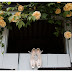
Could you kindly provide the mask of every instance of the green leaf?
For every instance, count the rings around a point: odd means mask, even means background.
[[[22,24],[24,28],[25,24],[22,20],[23,24]]]
[[[7,2],[8,5],[12,4],[10,3],[12,2]]]
[[[28,15],[23,13],[21,14],[22,18],[27,18]]]
[[[29,21],[27,21],[26,25],[27,23],[27,25],[31,25]]]
[[[18,20],[16,23],[16,27],[19,23],[19,22]]]
[[[66,17],[67,14],[70,14],[70,11],[66,11],[63,13],[63,17]]]
[[[55,24],[61,25],[61,21],[56,21]]]
[[[29,17],[26,19],[30,21],[32,17],[31,16],[27,16]]]
[[[2,47],[4,47],[4,43],[2,43]]]
[[[4,54],[4,51],[1,53]]]
[[[42,19],[46,19],[47,15],[48,14],[44,13],[42,15]]]
[[[25,23],[22,21],[21,20],[18,24],[18,26],[19,30],[22,26],[25,26]]]
[[[11,7],[9,7],[5,10],[10,11],[11,9]]]
[[[0,6],[0,11],[2,8],[2,6]]]
[[[8,20],[9,20],[10,23],[11,21],[13,17],[14,16],[10,16]]]
[[[15,9],[14,7],[11,8],[13,12]]]
[[[59,33],[57,32],[52,33],[57,36],[56,37],[60,36],[59,35]]]
[[[53,23],[55,22],[52,20],[47,21],[52,24]]]
[[[56,3],[48,3],[48,6],[54,5]]]
[[[31,16],[32,20],[35,21],[36,20],[35,16]]]
[[[18,26],[19,30],[22,26],[22,24],[19,23]]]
[[[2,2],[5,4],[6,4],[6,2]]]

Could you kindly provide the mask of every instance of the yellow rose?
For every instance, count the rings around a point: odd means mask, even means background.
[[[5,27],[6,26],[6,22],[4,20],[0,20],[0,25],[1,27]]]
[[[15,14],[16,16],[20,16],[21,12],[16,12]]]
[[[4,14],[4,12],[2,11],[0,11],[0,15]]]
[[[66,7],[63,7],[63,10],[66,11],[70,11],[70,8]]]
[[[72,12],[70,10],[70,14],[67,14],[66,17],[71,17],[72,16]]]
[[[64,37],[67,39],[71,38],[72,35],[71,32],[67,31],[64,33]]]
[[[19,11],[23,11],[24,9],[25,8],[21,5],[19,5],[18,10]]]
[[[59,9],[56,9],[55,13],[58,14],[60,14],[61,13],[61,9],[57,8]]]
[[[56,3],[60,3],[62,2],[58,2]]]
[[[64,11],[68,11],[72,10],[72,3],[67,3],[63,8]]]
[[[4,19],[1,15],[0,18],[0,20],[3,20]]]
[[[17,22],[19,18],[18,19],[17,15],[13,15],[13,17],[11,21],[12,22]],[[16,20],[13,18],[16,17]]]
[[[39,20],[41,16],[41,13],[39,11],[35,11],[32,15],[33,16],[35,16],[36,20]]]

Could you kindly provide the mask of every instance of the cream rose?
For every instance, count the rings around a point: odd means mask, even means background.
[[[19,18],[18,19],[17,15],[13,15],[13,17],[11,21],[12,22],[17,22]],[[16,17],[16,20],[14,20],[14,17]]]
[[[67,31],[64,33],[64,37],[67,39],[71,38],[72,35],[71,32]]]
[[[5,27],[6,26],[6,22],[4,20],[0,20],[0,25],[1,27]]]
[[[55,13],[58,14],[60,14],[61,13],[61,9],[57,8],[59,9],[56,9]]]
[[[72,3],[67,3],[63,8],[64,11],[68,11],[72,10]]]
[[[0,20],[3,20],[4,19],[1,15],[0,18]]]
[[[35,16],[36,20],[39,20],[41,16],[41,13],[39,11],[35,11],[32,15],[33,16]]]
[[[23,11],[24,9],[25,8],[21,5],[19,5],[18,10],[19,11]]]
[[[15,14],[16,16],[20,16],[21,12],[16,12]]]

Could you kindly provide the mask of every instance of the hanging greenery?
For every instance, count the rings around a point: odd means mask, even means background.
[[[2,32],[5,27],[9,29],[11,29],[11,25],[10,24],[11,22],[15,22],[16,26],[20,29],[22,27],[28,27],[26,26],[31,25],[31,22],[34,21],[34,22],[38,20],[47,20],[49,24],[56,24],[57,26],[55,27],[56,31],[56,32],[53,33],[58,37],[60,34],[63,34],[65,38],[69,39],[69,37],[70,39],[72,35],[70,31],[66,31],[64,27],[64,26],[68,26],[71,24],[67,21],[71,21],[72,11],[72,3],[63,3],[59,2],[53,3],[52,2],[48,3],[35,3],[33,2],[26,5],[21,5],[17,3],[15,7],[9,7],[9,6],[5,9],[2,7],[5,5],[9,5],[12,3],[10,2],[0,2],[0,39],[2,39]],[[14,15],[10,13],[12,12],[9,11],[16,11],[16,13]],[[1,43],[3,47],[5,45],[1,42],[3,41],[0,41],[0,45]],[[26,22],[23,21],[26,20]]]

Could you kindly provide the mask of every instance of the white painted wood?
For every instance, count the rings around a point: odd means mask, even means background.
[[[53,68],[58,66],[57,63],[57,54],[48,54],[48,66],[47,67]]]
[[[71,67],[71,64],[69,54],[57,54],[57,58],[58,62],[56,63],[58,63],[58,67]]]
[[[4,29],[5,33],[4,32],[5,36],[5,42],[4,43],[5,45],[4,49],[4,53],[8,52],[7,51],[8,41],[9,30],[6,28]]]
[[[41,69],[42,68],[44,67],[45,68],[50,68],[63,67],[71,67],[70,59],[69,54],[44,54],[40,55],[42,56],[42,65]],[[20,54],[19,68],[19,70],[32,70],[30,63],[30,54]],[[33,69],[34,71],[35,70],[38,68],[36,66],[35,69]]]
[[[8,53],[4,54],[3,63],[3,64],[2,68],[9,69],[18,69],[18,54],[14,54],[13,52],[13,54]]]
[[[32,69],[30,65],[30,54],[20,54],[19,65],[19,70],[31,70]]]
[[[69,50],[71,61],[72,63],[72,37],[69,41]]]
[[[5,28],[4,27],[3,35],[2,33],[3,38],[2,39],[2,43],[4,43],[4,47],[1,47],[1,44],[0,47],[0,54],[2,54],[2,52],[6,53],[8,40],[8,34],[9,30]]]
[[[47,67],[48,65],[48,59],[47,61],[48,57],[48,54],[42,54],[42,67]]]
[[[4,67],[3,66],[3,54],[0,54],[0,68]]]
[[[71,64],[69,54],[48,54],[48,66],[49,68],[60,67],[71,67]]]
[[[35,67],[34,69],[31,68],[30,63],[30,56],[32,55],[28,54],[20,54],[19,67],[20,70],[37,70],[39,68]],[[42,59],[42,67],[47,67],[47,54],[43,54],[41,55]]]
[[[7,54],[2,55],[4,54],[0,54],[0,68],[10,69],[23,70],[35,70],[39,69],[36,67],[33,69],[31,68],[30,63],[30,57],[31,55],[27,53],[21,53],[20,56],[19,61],[19,65],[18,62],[18,54],[13,54],[15,53],[11,54],[13,53],[5,53]],[[60,67],[58,68],[63,67],[71,67],[70,59],[69,54],[44,54],[40,55],[42,56],[42,65],[41,69],[42,68],[44,67],[45,68],[53,68]]]
[[[67,54],[70,54],[70,59],[72,63],[72,38],[69,39],[71,40],[67,40],[66,38],[66,46]],[[72,34],[72,24],[70,22],[69,26],[66,26],[67,29],[65,30],[70,30]]]

